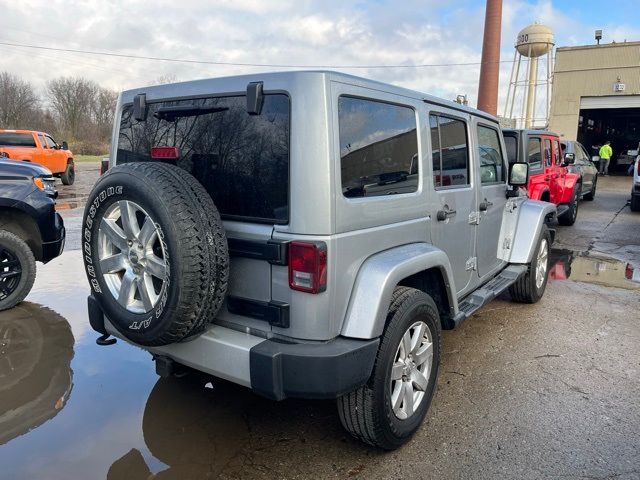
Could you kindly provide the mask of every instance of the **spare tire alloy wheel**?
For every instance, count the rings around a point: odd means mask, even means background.
[[[84,214],[83,245],[86,272],[93,291],[92,295],[100,306],[110,324],[123,336],[135,343],[148,346],[166,345],[188,339],[204,330],[220,309],[226,293],[229,263],[226,239],[218,211],[203,186],[185,171],[173,165],[142,162],[134,162],[113,167],[100,178],[90,194]]]
[[[102,219],[99,229],[99,260],[105,283],[111,293],[121,306],[130,312],[140,314],[150,312],[157,304],[167,280],[167,267],[165,250],[153,218],[140,205],[128,200],[122,200],[111,205]]]

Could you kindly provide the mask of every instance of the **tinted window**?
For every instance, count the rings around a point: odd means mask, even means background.
[[[342,96],[338,102],[342,192],[347,197],[364,197],[415,192],[418,187],[418,156],[417,129],[414,109],[375,101]]]
[[[431,114],[430,121],[432,143],[433,177],[435,187],[460,186],[469,185],[469,164],[468,145],[465,122],[445,116]]]
[[[48,147],[47,143],[46,143],[44,135],[40,134],[38,134],[38,136],[39,142],[42,148],[47,149]]]
[[[504,181],[504,172],[503,174],[504,163],[498,131],[491,128],[480,125],[478,127],[478,151],[480,163],[481,184],[498,183]]]
[[[289,97],[283,94],[265,95],[262,113],[254,116],[246,113],[246,96],[222,97],[182,100],[150,104],[147,121],[138,122],[132,117],[132,105],[123,108],[116,163],[151,160],[150,151],[152,147],[161,146],[177,147],[180,155],[177,165],[192,173],[206,188],[223,216],[227,217],[284,223],[288,221],[289,167]]]
[[[506,149],[507,157],[509,163],[513,163],[517,162],[518,158],[517,151],[517,138],[512,136],[505,136],[504,138]]]
[[[527,161],[530,165],[530,169],[540,169],[542,165],[541,163],[542,161],[541,142],[540,138],[529,138],[528,143],[527,157]]]
[[[555,161],[556,165],[561,165],[559,164],[563,161],[562,160],[560,153],[559,141],[554,141],[554,147]]]
[[[17,147],[36,147],[35,141],[32,134],[14,133],[0,133],[0,146]]]

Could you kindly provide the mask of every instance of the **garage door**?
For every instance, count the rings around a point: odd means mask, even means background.
[[[607,96],[585,97],[581,97],[580,109],[599,109],[622,108],[640,108],[640,95],[619,95],[617,96]]]

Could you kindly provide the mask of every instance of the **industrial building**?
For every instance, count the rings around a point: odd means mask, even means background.
[[[640,142],[640,42],[624,42],[607,44],[556,48],[556,52],[550,115],[548,128],[568,140],[577,140],[593,153],[596,152],[595,147],[607,141],[611,141],[614,153],[612,167],[620,171],[628,160],[619,157],[628,151],[637,149]]]

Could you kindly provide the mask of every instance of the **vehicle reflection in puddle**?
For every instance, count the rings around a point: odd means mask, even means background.
[[[550,263],[549,280],[570,280],[578,282],[592,283],[604,286],[628,289],[640,289],[640,269],[635,267],[631,264],[608,258],[595,257],[579,252],[575,252],[568,250],[552,249],[550,255]]]
[[[216,382],[215,390],[204,389],[207,379],[202,375],[195,373],[183,378],[159,379],[148,397],[142,420],[142,429],[145,443],[151,455],[168,467],[155,474],[163,478],[212,478],[218,475],[234,456],[244,447],[250,436],[244,413],[251,402],[255,400],[249,390],[224,382]],[[127,453],[113,462],[107,473],[107,480],[146,480],[154,473],[139,450],[132,447]]]
[[[71,393],[73,373],[70,367],[74,352],[74,340],[70,326],[65,319],[51,310],[40,306],[24,302],[18,306],[0,315],[0,446],[26,433],[55,417],[65,406]]]

